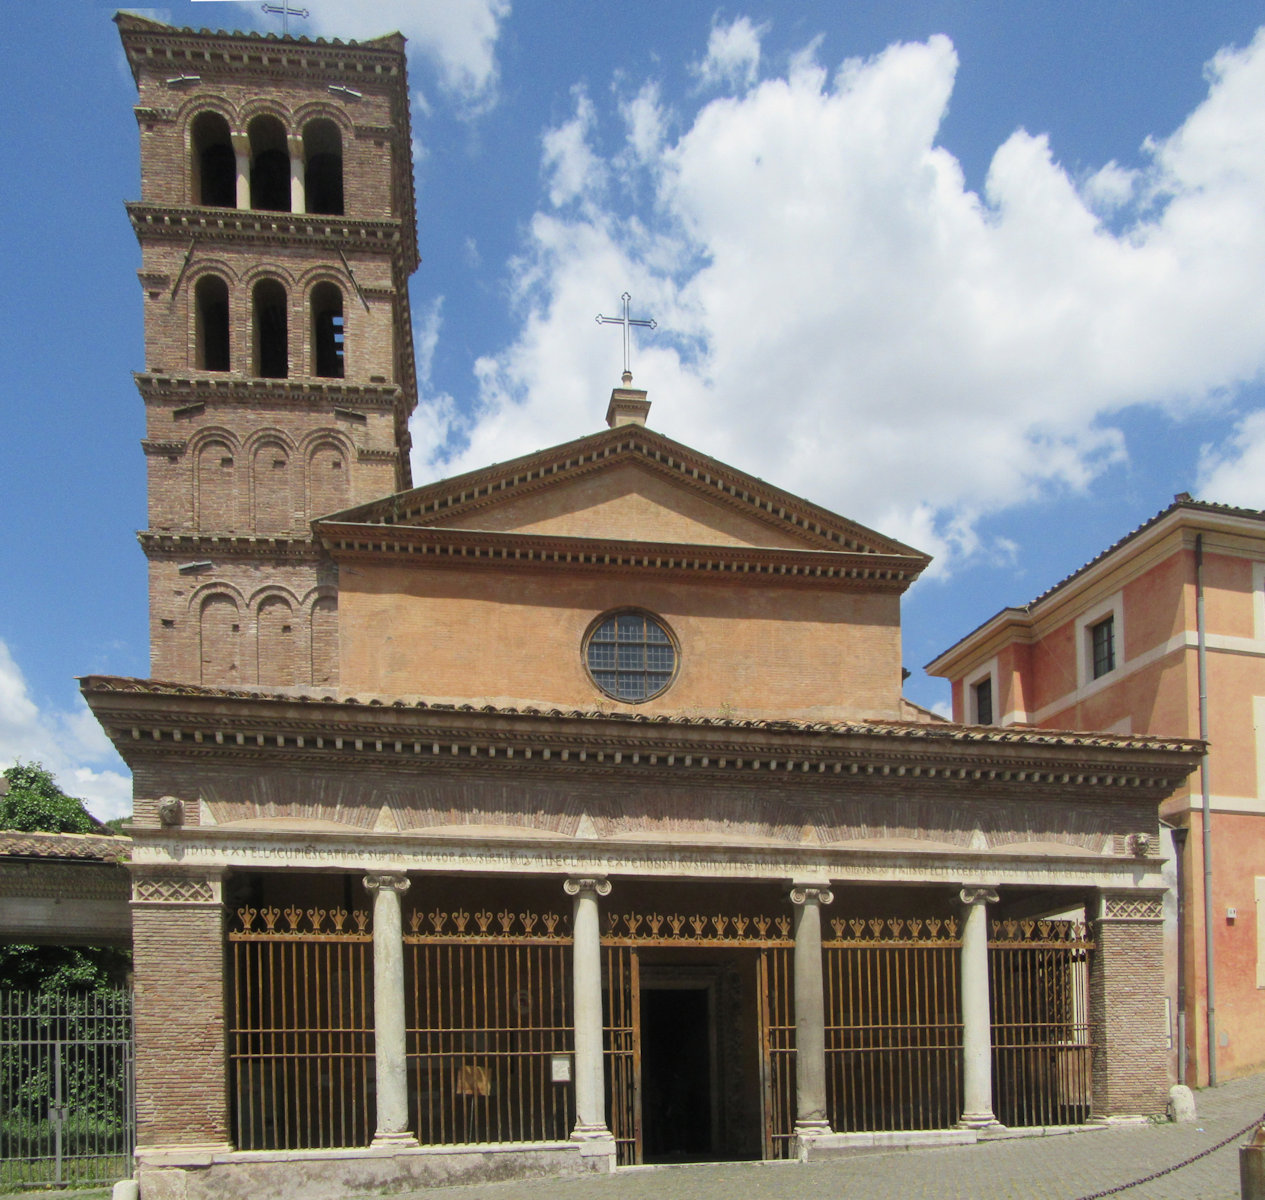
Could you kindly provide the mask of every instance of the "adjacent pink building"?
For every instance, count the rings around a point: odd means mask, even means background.
[[[1160,808],[1171,857],[1172,894],[1168,908],[1168,993],[1158,1011],[1168,1024],[1174,1070],[1194,1085],[1209,1081],[1203,834],[1204,792],[1209,810],[1216,1077],[1225,1079],[1265,1065],[1265,512],[1200,502],[1182,494],[1166,509],[1027,605],[1002,610],[928,664],[930,674],[951,679],[954,720],[973,724],[1200,737],[1200,596],[1202,604],[1208,755],[1204,772],[1197,772]]]

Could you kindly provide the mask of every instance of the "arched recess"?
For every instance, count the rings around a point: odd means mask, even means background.
[[[268,438],[255,443],[251,451],[251,491],[254,533],[261,535],[281,534],[290,532],[293,522],[293,479],[292,456],[287,446],[280,439]]]
[[[297,681],[296,643],[293,608],[289,600],[280,595],[273,594],[265,597],[259,604],[257,611],[257,677],[260,685],[283,687],[293,686]]]
[[[331,438],[324,438],[314,443],[307,453],[307,473],[308,517],[312,519],[338,511],[350,505],[349,453],[341,443]]]
[[[202,599],[199,610],[200,654],[200,682],[206,686],[233,685],[243,682],[241,675],[241,650],[242,640],[240,612],[235,598],[224,592],[211,592]]]
[[[228,121],[219,112],[205,111],[196,116],[190,126],[190,162],[191,202],[196,205],[233,208],[237,202],[236,156],[232,144]]]
[[[236,527],[236,455],[229,441],[210,436],[196,447],[194,507],[196,528],[200,531],[233,531]]]
[[[231,365],[229,291],[227,280],[215,274],[203,274],[197,281],[194,288],[195,306],[195,367],[202,370],[215,371],[228,371]]]
[[[327,118],[318,118],[307,122],[303,129],[305,169],[305,204],[307,212],[315,214],[343,215],[344,207],[342,135],[337,123]]]
[[[291,169],[285,128],[278,118],[270,114],[261,114],[250,121],[247,130],[250,149],[250,187],[251,209],[286,212],[291,211]]]
[[[257,281],[252,290],[253,374],[263,378],[286,378],[289,373],[288,329],[288,297],[284,285],[276,279],[267,278]]]
[[[310,633],[310,683],[315,686],[337,686],[339,678],[339,655],[337,597],[333,593],[316,596],[311,608]]]
[[[343,378],[345,374],[345,338],[344,297],[341,288],[328,280],[314,284],[310,294],[312,353],[313,375],[326,378]]]

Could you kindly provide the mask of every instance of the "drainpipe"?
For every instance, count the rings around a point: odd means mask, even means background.
[[[1202,578],[1203,547],[1202,534],[1195,534],[1195,565],[1199,707],[1199,736],[1206,744],[1201,761],[1203,882],[1207,1033],[1208,1051],[1208,1086],[1215,1086],[1217,1082],[1217,1054],[1215,1008],[1215,956],[1213,939],[1214,924],[1212,885],[1211,832],[1211,814],[1208,739],[1207,669],[1204,596]]]
[[[1184,935],[1187,885],[1184,860],[1188,827],[1174,827],[1171,832],[1174,849],[1176,908],[1176,966],[1177,988],[1176,1000],[1177,1044],[1178,1059],[1177,1068],[1177,1082],[1183,1085],[1187,1083],[1186,1075],[1188,1063],[1186,1039],[1187,1025],[1186,952]]]

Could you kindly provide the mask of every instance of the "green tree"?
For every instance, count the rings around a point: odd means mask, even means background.
[[[8,786],[6,794],[0,798],[0,829],[28,832],[89,833],[99,828],[98,824],[85,809],[81,801],[65,794],[41,763],[19,763],[2,772]]]
[[[19,944],[0,944],[0,989],[17,989],[48,993],[96,991],[124,985],[131,960],[127,951],[106,947],[39,946]],[[105,832],[78,799],[67,795],[55,782],[50,772],[38,763],[19,763],[1,773],[7,782],[7,793],[0,797],[0,829],[27,832],[80,833]]]

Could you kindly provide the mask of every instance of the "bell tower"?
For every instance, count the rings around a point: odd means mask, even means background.
[[[417,400],[407,284],[418,263],[404,39],[399,33],[358,43],[177,28],[129,13],[115,17],[138,89],[142,199],[126,206],[142,252],[146,363],[135,378],[146,409],[149,527],[138,536],[148,559],[152,677],[233,688],[334,687],[338,681],[337,573],[311,534],[312,519],[410,487],[408,418]]]

